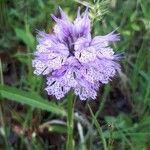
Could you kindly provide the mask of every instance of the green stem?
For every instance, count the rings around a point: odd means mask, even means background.
[[[3,85],[4,83],[3,75],[2,66],[1,57],[0,60],[0,84]]]
[[[3,108],[4,108],[3,103],[3,101],[1,101],[0,104],[0,123],[4,132],[4,140],[6,148],[8,148],[8,143],[7,138],[5,125],[5,121],[3,111],[2,107]],[[4,85],[3,73],[2,68],[2,62],[0,57],[0,84],[3,85]]]
[[[68,102],[67,108],[68,106],[67,111],[67,145],[66,150],[74,150],[73,134],[74,122],[74,97],[72,93],[70,93],[67,99],[67,104]]]

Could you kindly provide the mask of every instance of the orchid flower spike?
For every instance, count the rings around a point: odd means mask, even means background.
[[[67,16],[60,7],[60,18],[58,18],[53,15],[51,15],[56,23],[53,34],[48,34],[44,32],[39,32],[37,40],[38,40],[37,51],[35,52],[35,56],[32,63],[34,68],[35,68],[34,73],[37,75],[44,75],[47,80],[47,85],[46,90],[50,96],[52,95],[59,99],[63,98],[71,89],[74,90],[74,93],[79,96],[81,100],[92,99],[96,99],[97,93],[99,89],[100,85],[108,83],[116,74],[120,70],[120,66],[118,63],[118,56],[120,55],[115,55],[113,50],[110,46],[110,43],[119,40],[119,35],[112,32],[106,35],[102,36],[97,36],[92,39],[91,32],[91,28],[90,19],[88,13],[88,9],[86,9],[84,13],[80,15],[80,7],[78,10],[76,19],[72,22],[70,22]]]

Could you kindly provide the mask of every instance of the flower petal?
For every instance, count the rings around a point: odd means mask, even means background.
[[[80,16],[80,8],[78,9],[78,13],[77,17],[74,22],[74,32],[75,36],[80,37],[86,37],[88,34],[89,36],[89,34],[91,30],[90,20],[88,16],[88,7],[85,11],[83,17]]]
[[[88,47],[84,49],[79,51],[75,51],[75,57],[82,63],[88,63],[95,60],[96,58],[96,53],[94,48],[92,47]]]

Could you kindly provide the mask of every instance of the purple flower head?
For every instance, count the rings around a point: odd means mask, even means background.
[[[88,14],[88,8],[81,16],[79,7],[76,19],[72,22],[69,21],[68,18],[61,8],[59,8],[61,16],[61,18],[58,18],[53,15],[50,16],[55,20],[56,24],[54,27],[54,34],[47,34],[43,32],[39,32],[38,37],[38,41],[37,50],[35,53],[35,57],[33,61],[34,73],[37,75],[45,75],[47,79],[47,85],[46,90],[49,95],[54,95],[57,99],[61,99],[63,97],[73,88],[75,94],[79,96],[81,100],[85,100],[89,98],[96,99],[98,89],[100,85],[108,83],[120,68],[119,64],[117,63],[118,55],[115,55],[113,49],[109,46],[110,42],[117,41],[119,40],[119,36],[113,32],[110,33],[104,36],[97,36],[93,38],[91,36],[91,27],[90,20]]]

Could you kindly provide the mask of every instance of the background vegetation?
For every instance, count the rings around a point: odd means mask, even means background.
[[[121,39],[117,44],[113,45],[116,53],[124,52],[126,58],[121,61],[122,69],[118,76],[109,84],[104,86],[100,89],[98,98],[94,101],[82,101],[76,100],[74,116],[75,116],[74,137],[74,141],[75,149],[84,150],[96,150],[100,149],[117,150],[150,150],[150,58],[150,1],[148,0],[96,0],[83,1],[63,0],[5,0],[0,0],[0,90],[0,149],[17,150],[21,150],[26,149],[30,150],[65,149],[67,128],[66,127],[66,120],[67,100],[69,100],[69,96],[62,101],[58,101],[53,97],[49,97],[44,90],[45,84],[45,80],[41,77],[34,76],[31,62],[36,45],[36,30],[44,30],[49,33],[52,32],[52,27],[54,23],[50,17],[50,13],[58,14],[58,6],[61,6],[65,12],[69,14],[70,19],[75,18],[77,7],[81,6],[83,10],[87,4],[90,8],[90,16],[94,19],[93,30],[93,35],[101,34],[105,34],[115,29],[120,33]]]

